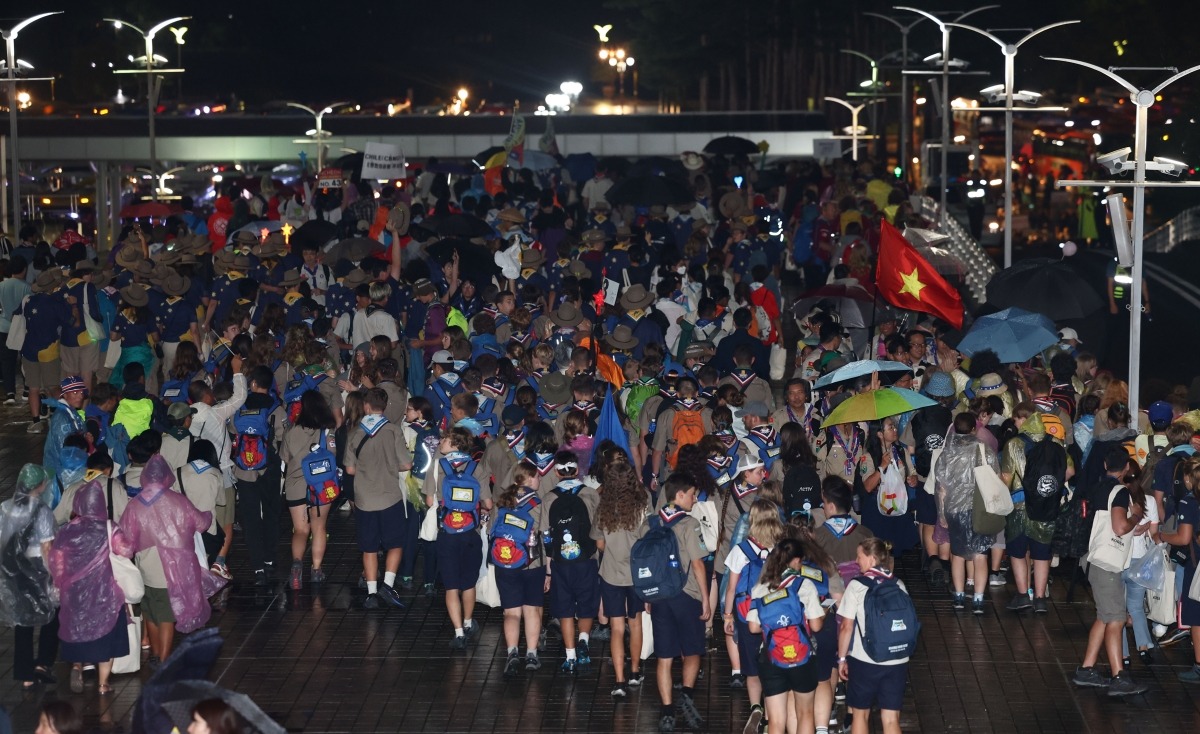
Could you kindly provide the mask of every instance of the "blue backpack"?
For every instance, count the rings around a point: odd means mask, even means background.
[[[299,373],[286,384],[283,395],[283,401],[287,411],[287,418],[290,425],[294,425],[299,415],[301,406],[300,402],[303,395],[310,390],[314,391],[318,390],[319,386],[328,376],[322,373],[317,379],[305,373]]]
[[[441,504],[439,515],[441,529],[448,534],[460,534],[475,530],[478,526],[478,506],[480,495],[480,485],[473,475],[476,465],[475,461],[468,459],[458,464],[458,468],[444,457],[439,462],[443,472],[441,484]]]
[[[533,496],[529,501],[518,504],[515,508],[503,508],[499,510],[490,536],[489,557],[494,566],[506,569],[521,569],[526,567],[540,555],[542,547],[537,541],[531,543],[531,538],[536,538],[536,527],[530,510],[539,504],[537,497]]]
[[[666,519],[662,510],[647,519],[649,530],[633,544],[630,555],[632,582],[635,594],[643,601],[653,603],[673,598],[682,593],[687,580],[688,569],[683,566],[680,560],[677,538],[670,525],[686,513],[678,512],[670,519]]]
[[[129,462],[128,453],[127,449],[130,438],[128,431],[124,424],[110,424],[107,429],[106,442],[111,456],[114,462],[121,467],[129,467]]]
[[[479,423],[482,433],[489,437],[494,438],[498,436],[500,432],[500,423],[496,409],[496,400],[493,398],[483,398],[479,400],[479,406],[477,414],[474,419]]]
[[[227,361],[232,357],[232,353],[230,344],[220,341],[212,347],[210,354],[204,365],[204,370],[215,378],[219,378]]]
[[[766,471],[769,475],[781,452],[780,434],[767,424],[763,433],[758,427],[748,432],[746,438],[756,447],[759,459],[763,462]]]
[[[271,405],[264,408],[250,408],[244,407],[237,412],[232,420],[235,435],[233,460],[236,466],[244,470],[261,470],[268,465],[270,456],[273,452],[271,445],[272,423],[271,416],[278,403],[273,401]]]
[[[341,490],[335,454],[328,448],[328,431],[322,430],[316,443],[310,449],[310,453],[302,460],[301,467],[307,487],[307,506],[318,508],[330,504],[338,498]]]
[[[778,588],[753,601],[753,608],[757,611],[762,631],[765,651],[770,662],[777,667],[785,669],[797,668],[808,662],[813,652],[804,606],[797,594],[801,581],[799,576],[788,576]]]
[[[747,619],[747,614],[752,605],[751,592],[760,579],[769,549],[761,546],[752,538],[746,538],[736,545],[748,560],[748,564],[739,575],[734,597],[735,609],[739,621],[745,623]]]
[[[901,588],[893,575],[874,570],[870,570],[855,579],[867,586],[863,612],[864,625],[855,624],[861,637],[863,650],[875,662],[885,662],[910,657],[915,650],[920,624],[917,618],[915,607],[909,595]]]
[[[190,381],[187,379],[172,379],[164,382],[162,387],[160,396],[163,401],[169,404],[181,403],[186,404],[190,403],[188,391],[190,386]]]

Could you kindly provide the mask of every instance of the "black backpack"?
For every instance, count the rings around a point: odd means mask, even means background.
[[[1042,440],[1026,444],[1026,463],[1021,485],[1024,491],[1026,513],[1030,520],[1041,522],[1054,522],[1060,513],[1061,500],[1065,487],[1067,460],[1066,449],[1046,435]]]
[[[820,491],[821,481],[815,467],[803,464],[788,468],[784,476],[783,482],[784,508],[789,518],[799,515],[810,516],[813,509],[821,507],[822,503]]]
[[[1161,520],[1161,527],[1164,532],[1173,533],[1178,530],[1179,519],[1178,504],[1188,491],[1184,481],[1185,460],[1190,457],[1187,453],[1180,452],[1163,457],[1154,468],[1152,490],[1164,492],[1164,516]],[[1170,545],[1170,558],[1181,566],[1190,563],[1189,545]]]
[[[557,496],[550,508],[548,519],[551,533],[551,558],[556,563],[568,563],[586,561],[594,555],[596,549],[595,542],[590,536],[591,523],[586,504],[576,491],[570,491],[556,488],[552,492]]]
[[[914,466],[919,476],[925,477],[929,474],[933,451],[941,447],[948,429],[953,419],[951,411],[943,406],[938,405],[918,410],[914,413],[911,424],[914,441]]]

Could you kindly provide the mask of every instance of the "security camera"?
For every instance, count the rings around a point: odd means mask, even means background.
[[[1152,159],[1156,169],[1161,172],[1171,176],[1178,177],[1188,168],[1188,164],[1177,160],[1157,156]]]
[[[1025,90],[1021,90],[1013,93],[1013,100],[1031,104],[1035,104],[1040,101],[1042,95],[1039,93]]]
[[[1128,164],[1128,157],[1132,152],[1131,147],[1125,147],[1107,154],[1097,156],[1096,161],[1099,165],[1103,166],[1110,174],[1117,174],[1123,172],[1126,168]]]
[[[1118,262],[1122,267],[1131,267],[1133,260],[1131,233],[1129,223],[1124,204],[1123,196],[1117,192],[1105,197],[1105,203],[1109,212],[1113,230]]]

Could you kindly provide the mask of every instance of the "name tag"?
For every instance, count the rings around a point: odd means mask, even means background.
[[[788,593],[786,589],[779,589],[764,596],[762,603],[765,605],[786,598]]]
[[[309,462],[308,469],[310,474],[315,475],[320,475],[331,472],[334,468],[330,460],[322,460],[310,463]]]
[[[474,502],[475,498],[474,490],[472,488],[460,487],[451,488],[451,500],[458,502]]]
[[[528,522],[516,516],[510,514],[505,516],[504,523],[524,530],[528,528]]]
[[[821,571],[805,566],[801,566],[800,575],[804,578],[810,579],[818,582],[823,581],[824,575]]]

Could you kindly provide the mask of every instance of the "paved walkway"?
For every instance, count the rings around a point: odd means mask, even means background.
[[[248,583],[243,551],[237,543],[230,563],[236,578],[223,608],[212,617],[227,642],[211,676],[222,685],[246,693],[293,732],[653,732],[659,706],[651,668],[644,688],[617,704],[609,696],[614,674],[600,653],[588,672],[570,676],[558,672],[562,645],[551,636],[543,670],[510,682],[503,680],[504,649],[498,609],[476,614],[483,626],[482,638],[465,653],[450,654],[447,643],[452,633],[440,600],[411,599],[409,610],[364,612],[356,583],[360,568],[349,514],[333,517],[327,567],[331,580],[320,589],[255,591]],[[915,572],[915,559],[905,558],[899,571],[911,588],[923,623],[921,648],[911,666],[910,687],[901,718],[905,732],[1186,732],[1200,730],[1200,688],[1183,686],[1174,677],[1190,661],[1190,645],[1166,650],[1148,670],[1135,662],[1134,674],[1152,684],[1149,694],[1116,702],[1093,690],[1075,689],[1068,680],[1082,653],[1093,612],[1087,593],[1077,593],[1074,603],[1064,603],[1065,584],[1056,579],[1050,614],[1015,616],[1003,610],[1012,588],[991,591],[984,617],[954,612],[946,595],[932,593]],[[76,697],[66,689],[67,666],[57,666],[61,685],[25,695],[11,679],[11,633],[0,634],[0,702],[12,712],[16,732],[33,732],[40,702],[58,696],[82,708],[87,726],[128,731],[141,675],[114,677],[116,694],[101,701],[92,686]],[[726,688],[730,668],[722,651],[708,656],[696,697],[710,732],[739,732],[749,710],[743,694]],[[8,494],[21,463],[40,452],[40,437],[26,436],[19,412],[5,409],[0,417],[0,485]]]

